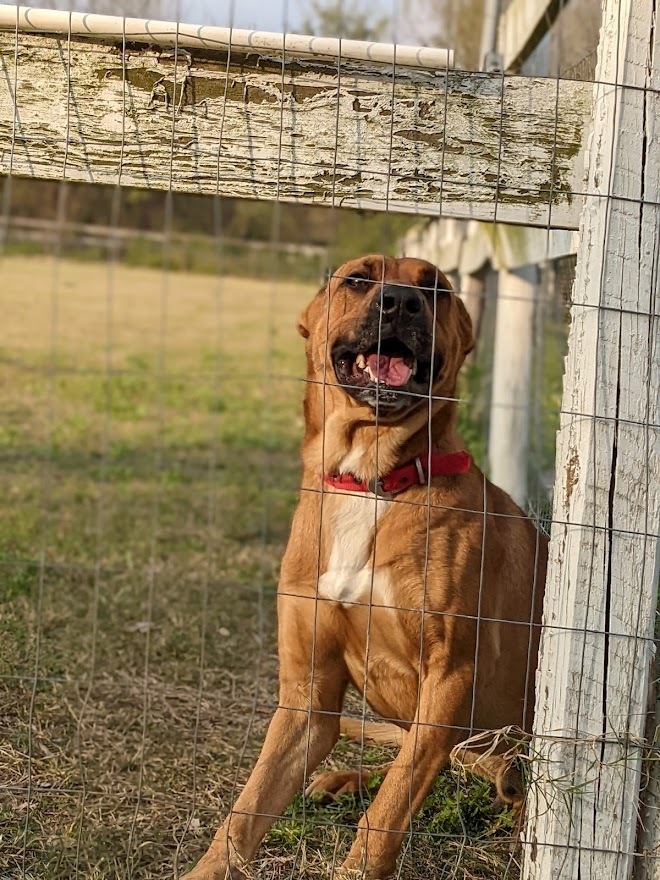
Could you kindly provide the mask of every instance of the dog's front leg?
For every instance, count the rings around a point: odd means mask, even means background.
[[[304,786],[307,777],[329,753],[339,737],[340,712],[347,683],[345,665],[337,643],[336,610],[327,603],[317,603],[312,599],[280,594],[278,602],[280,677],[279,705],[270,724],[262,750],[250,777],[227,819],[217,831],[208,851],[198,864],[183,880],[241,880],[245,875],[241,869],[253,856],[269,827]]]
[[[428,674],[421,687],[420,702],[414,723],[404,735],[400,751],[389,770],[374,800],[360,821],[356,838],[343,867],[347,869],[359,869],[364,877],[373,880],[388,877],[395,870],[397,858],[405,832],[409,829],[413,816],[421,806],[439,772],[448,760],[452,748],[466,736],[468,731],[461,728],[469,717],[473,666],[467,662],[463,668],[451,670],[440,678],[436,672]]]

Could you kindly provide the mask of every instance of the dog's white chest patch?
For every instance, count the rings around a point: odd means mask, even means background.
[[[329,524],[332,542],[330,556],[326,572],[319,578],[318,591],[320,596],[340,602],[348,606],[357,603],[367,603],[371,599],[379,604],[385,599],[380,593],[387,592],[387,584],[382,583],[385,574],[374,572],[371,563],[372,545],[377,522],[392,502],[369,493],[362,495],[345,495],[331,516]]]

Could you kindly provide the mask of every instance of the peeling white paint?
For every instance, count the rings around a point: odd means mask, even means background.
[[[444,215],[543,225],[566,226],[576,226],[582,189],[578,159],[591,98],[588,84],[547,80],[450,71],[440,73],[397,65],[393,88],[391,65],[354,61],[337,62],[315,59],[288,58],[285,62],[275,54],[232,52],[228,77],[226,53],[190,50],[174,65],[171,51],[131,45],[122,66],[121,46],[77,37],[71,41],[28,33],[0,33],[0,171],[52,179],[58,178],[241,197],[396,210],[437,216],[441,206]]]

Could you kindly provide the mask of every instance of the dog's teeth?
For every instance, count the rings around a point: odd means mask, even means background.
[[[415,375],[417,371],[417,362],[416,357],[413,361],[411,368],[411,375]]]
[[[364,370],[366,366],[366,360],[364,355],[359,353],[356,359],[356,365],[357,365],[359,369]]]
[[[365,371],[372,381],[378,383],[379,381],[378,375],[374,375],[370,367],[371,366],[366,366]]]

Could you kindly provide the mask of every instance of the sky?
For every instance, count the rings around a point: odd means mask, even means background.
[[[34,6],[53,8],[63,10],[90,11],[116,15],[125,14],[139,18],[154,17],[171,21],[177,18],[183,22],[194,24],[206,24],[252,30],[298,33],[303,32],[302,23],[307,16],[310,6],[310,0],[159,0],[155,3],[143,0],[34,0]],[[403,20],[397,15],[405,0],[345,0],[347,12],[356,5],[373,13],[374,17],[387,17],[392,23]],[[411,42],[402,31],[397,36],[397,42]],[[321,36],[336,36],[333,34],[321,34]],[[144,6],[151,8],[145,13]],[[399,33],[400,28],[393,25]]]
[[[181,0],[181,20],[227,26],[231,24],[235,27],[240,28],[281,32],[285,29],[294,32],[300,32],[300,24],[304,17],[309,4],[306,0]],[[391,13],[397,0],[366,0],[364,5],[373,10],[375,14]]]

